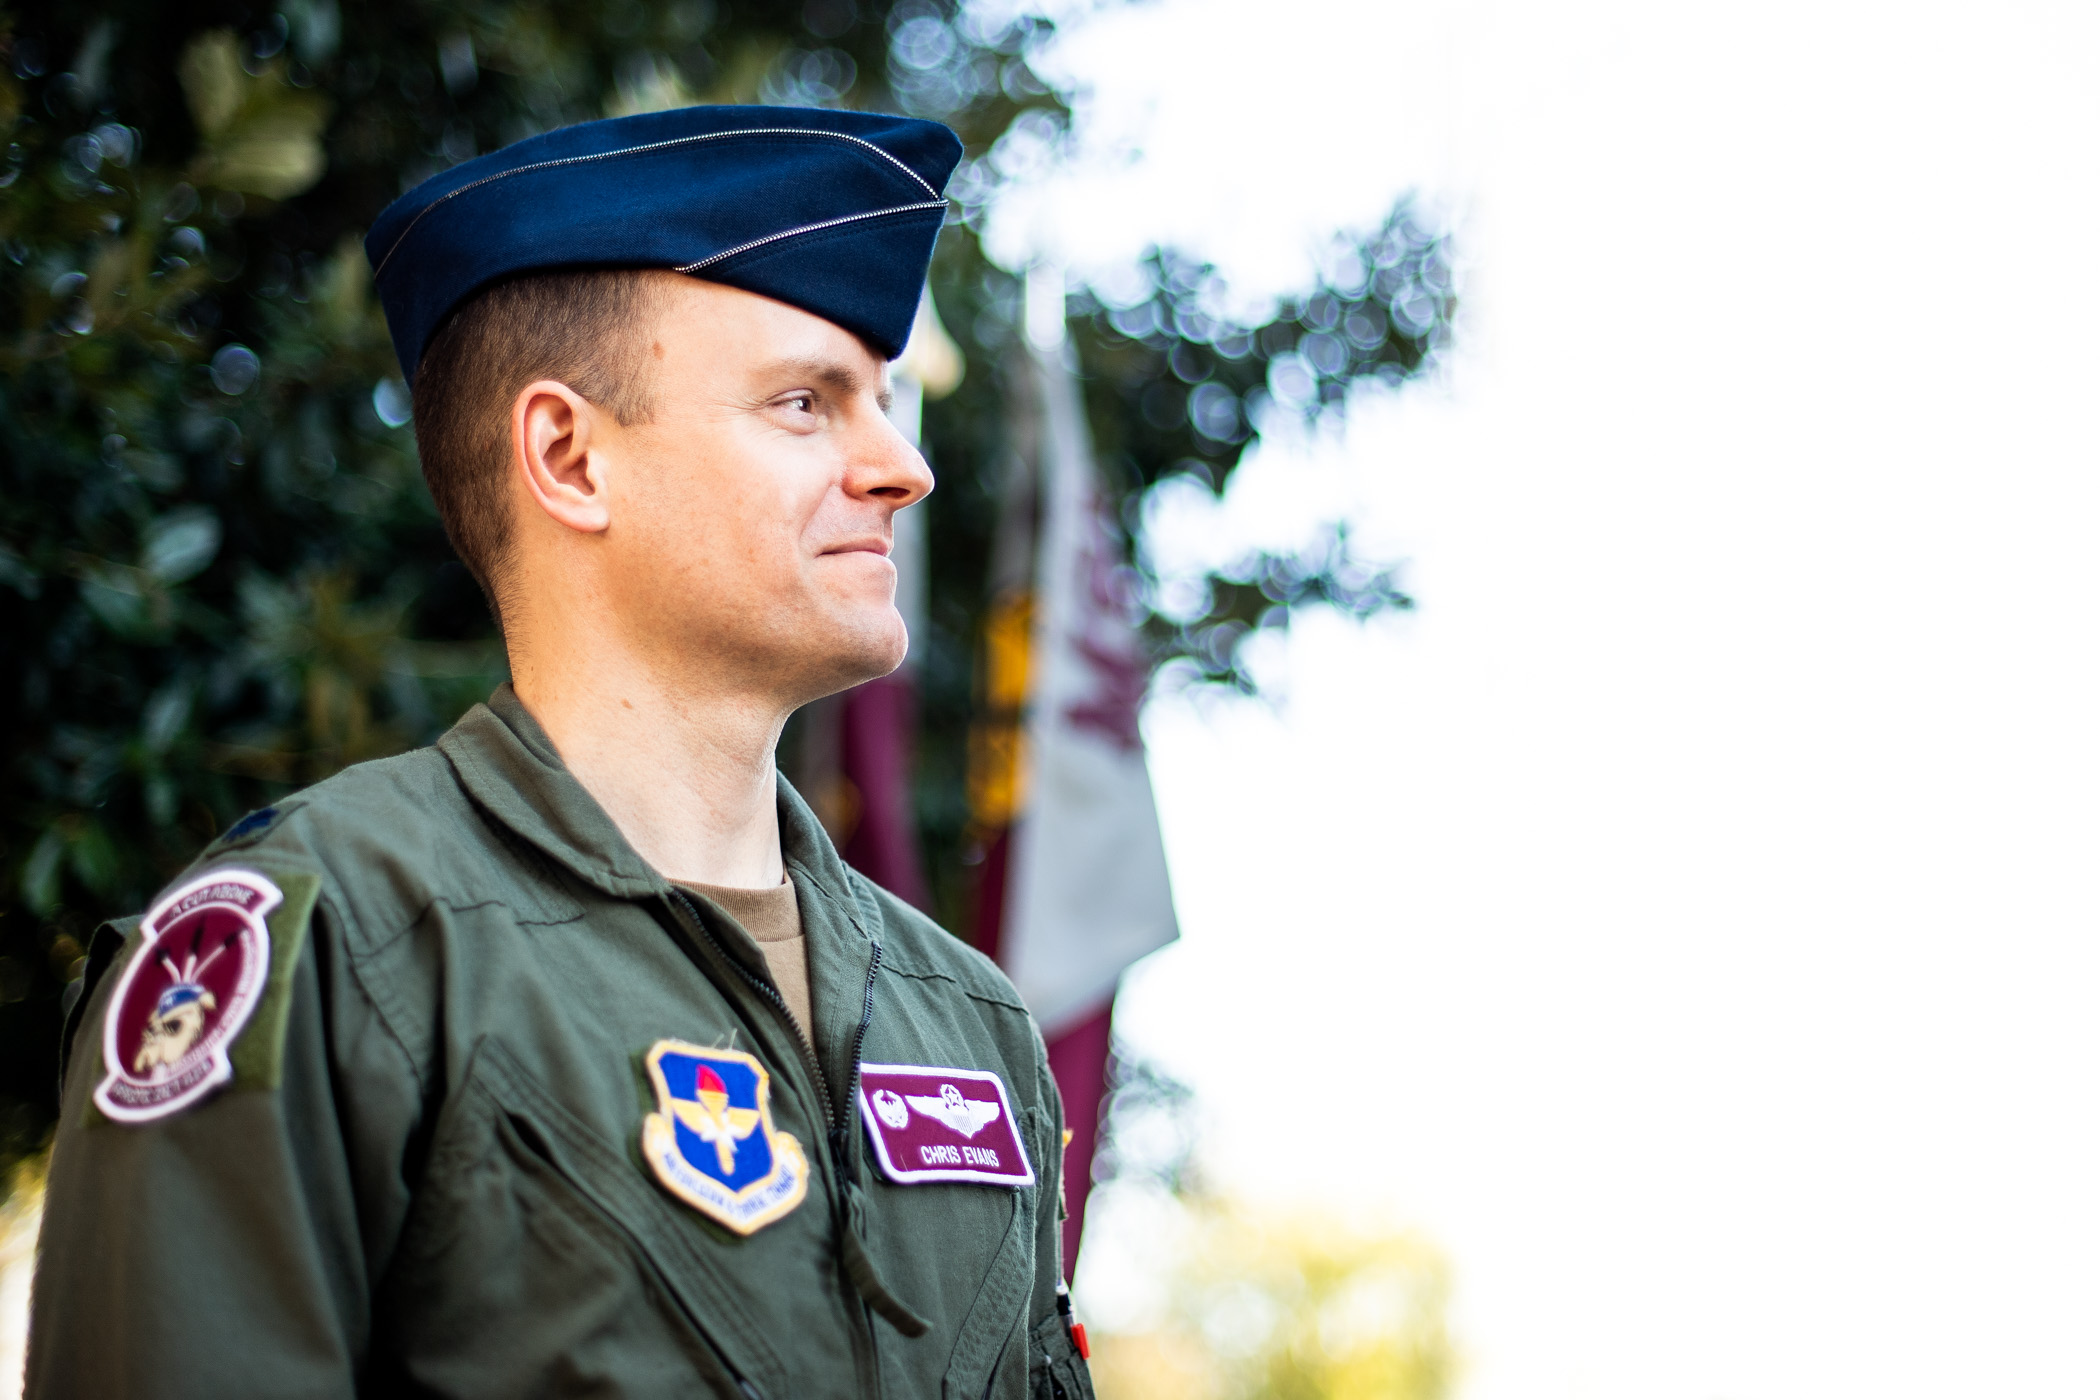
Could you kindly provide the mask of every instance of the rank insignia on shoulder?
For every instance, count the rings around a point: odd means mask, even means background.
[[[219,836],[215,844],[223,847],[268,830],[276,821],[280,814],[275,805],[247,813]]]
[[[1004,1083],[996,1073],[962,1069],[864,1063],[861,1067],[859,1103],[882,1171],[891,1180],[905,1185],[926,1182],[968,1182],[1011,1187],[1031,1186],[1036,1178],[1023,1147]]]
[[[229,1047],[257,1007],[270,973],[270,941],[265,916],[284,899],[278,887],[264,876],[247,870],[221,869],[181,886],[150,910],[140,925],[141,945],[120,977],[104,1017],[104,1056],[107,1074],[94,1093],[95,1104],[112,1120],[129,1123],[151,1122],[194,1104],[234,1076]]]
[[[645,1117],[641,1150],[655,1175],[668,1190],[713,1220],[739,1234],[749,1234],[792,1211],[805,1197],[810,1169],[797,1138],[771,1125],[768,1072],[754,1055],[664,1039],[652,1046],[645,1060],[660,1110]]]

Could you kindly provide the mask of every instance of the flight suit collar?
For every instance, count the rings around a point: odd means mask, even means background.
[[[546,733],[506,683],[483,705],[474,706],[438,743],[471,796],[493,817],[577,877],[613,898],[685,905],[699,913],[725,953],[756,977],[769,977],[763,953],[727,913],[699,894],[674,894],[670,883],[633,849],[606,812],[566,767]],[[809,970],[813,1023],[808,1036],[832,1095],[831,1115],[851,1114],[844,1097],[852,1079],[852,1059],[878,941],[876,912],[862,903],[850,874],[822,825],[783,775],[776,778],[783,861],[797,888]],[[777,1050],[793,1056],[792,1040],[782,1040]],[[778,1033],[792,1036],[785,1022]]]
[[[497,820],[590,885],[615,898],[639,899],[659,895],[667,888],[664,879],[630,845],[606,812],[564,765],[551,740],[506,682],[484,704],[475,706],[437,742],[471,796]]]
[[[630,899],[660,898],[668,893],[669,883],[631,846],[602,807],[566,767],[550,738],[506,682],[485,703],[475,706],[437,742],[471,796],[497,820],[584,881],[612,897]],[[849,874],[821,823],[784,777],[777,775],[778,811],[783,857],[789,869],[823,896],[824,903],[867,936],[866,919],[852,892]]]

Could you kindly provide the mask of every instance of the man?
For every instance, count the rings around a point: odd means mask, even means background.
[[[925,464],[885,419],[885,362],[903,349],[959,147],[937,124],[837,112],[699,108],[569,127],[466,164],[417,188],[381,216],[367,244],[414,401],[423,465],[451,536],[498,611],[514,679],[430,749],[358,767],[237,823],[146,912],[98,933],[74,1015],[33,1309],[28,1389],[33,1396],[613,1395],[1082,1397],[1091,1393],[1059,1278],[1060,1108],[1033,1021],[996,968],[848,868],[773,763],[782,723],[801,704],[895,668],[907,647],[887,555],[893,516],[932,489]]]

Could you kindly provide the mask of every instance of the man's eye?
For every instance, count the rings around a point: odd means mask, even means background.
[[[784,402],[786,406],[800,412],[814,412],[814,400],[813,395],[795,395]]]

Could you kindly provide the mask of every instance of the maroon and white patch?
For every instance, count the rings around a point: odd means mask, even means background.
[[[962,1069],[864,1063],[861,1067],[860,1104],[884,1175],[897,1183],[968,1182],[1013,1187],[1031,1186],[1036,1178],[1022,1145],[1004,1084],[996,1073]]]
[[[265,916],[283,900],[280,890],[264,876],[244,870],[219,870],[176,889],[151,910],[142,923],[143,944],[121,976],[105,1016],[104,1058],[109,1072],[95,1092],[95,1102],[108,1117],[127,1123],[149,1122],[188,1107],[233,1077],[228,1048],[260,1001],[269,971],[270,945]]]

